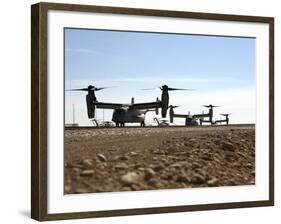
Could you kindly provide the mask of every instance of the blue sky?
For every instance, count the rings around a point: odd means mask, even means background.
[[[201,104],[220,103],[222,107],[218,110],[217,114],[227,112],[234,113],[232,121],[236,123],[255,122],[255,38],[224,37],[189,35],[110,31],[75,29],[65,29],[65,89],[86,87],[90,84],[97,86],[117,86],[115,88],[97,92],[98,101],[128,103],[133,95],[137,102],[153,101],[162,93],[159,91],[140,91],[140,89],[155,87],[165,84],[178,88],[191,88],[196,90],[192,92],[171,92],[170,97],[170,104],[179,104],[183,106],[177,109],[178,113],[201,113],[203,109]],[[84,92],[66,92],[65,98],[66,114],[66,124],[72,121],[72,103],[76,108],[76,121],[82,125],[90,124],[87,118]],[[105,119],[111,120],[112,111],[105,111]],[[181,123],[185,121],[179,120],[175,122]],[[155,116],[148,113],[148,117]],[[96,115],[101,116],[101,111]]]

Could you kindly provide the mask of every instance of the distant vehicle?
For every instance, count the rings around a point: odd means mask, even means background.
[[[220,114],[225,117],[225,119],[217,120],[216,119],[215,124],[217,124],[224,123],[224,121],[226,125],[229,125],[229,115],[231,114]]]
[[[157,124],[159,127],[165,127],[169,126],[169,124],[168,120],[159,119],[155,117],[154,120]]]
[[[185,120],[185,126],[197,126],[199,125],[197,120],[198,118],[193,115],[187,114],[177,114],[174,112],[174,108],[175,108],[179,107],[177,106],[170,105],[169,108],[170,108],[169,112],[170,118],[170,122],[173,123],[174,121],[174,117],[177,118],[184,118]]]
[[[91,119],[92,122],[94,126],[99,127],[113,127],[114,125],[114,123],[110,121],[104,121],[95,119]]]
[[[160,119],[156,117],[155,116],[153,120],[157,123],[157,126],[161,127],[174,126],[177,124],[171,123],[166,119]]]
[[[101,126],[106,127],[114,127],[114,123],[110,121],[105,121],[101,123]]]
[[[203,107],[209,108],[209,110],[208,114],[207,114],[204,114],[203,116],[197,115],[197,118],[200,118],[200,125],[202,125],[202,123],[210,123],[212,125],[216,123],[213,120],[213,108],[218,107],[220,106],[215,106],[211,104],[209,105],[203,105]],[[207,115],[207,119],[208,118],[210,119],[205,120],[204,117],[206,117],[206,115]]]
[[[208,113],[201,112],[203,113],[201,114],[192,114],[194,115],[186,114],[178,114],[174,112],[174,108],[176,108],[179,106],[175,106],[171,105],[169,106],[170,110],[169,109],[170,118],[170,122],[173,123],[174,118],[184,118],[185,120],[185,126],[198,126],[199,124],[201,125],[204,123],[209,123],[212,125],[213,125],[225,122],[228,126],[229,121],[229,117],[228,119],[229,114],[222,114],[220,115],[225,116],[225,119],[214,121],[213,120],[213,108],[218,107],[220,106],[215,106],[211,104],[209,105],[203,105],[204,107],[209,108],[209,109]],[[198,121],[199,119],[199,123]]]
[[[65,124],[65,127],[79,127],[79,124],[77,123],[69,123]]]

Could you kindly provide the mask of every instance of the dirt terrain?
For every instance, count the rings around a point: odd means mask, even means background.
[[[97,129],[93,128],[83,129],[65,129],[65,193],[107,192],[116,191],[122,191],[200,187],[226,186],[255,184],[255,129],[253,125],[235,126],[195,127],[194,128],[180,127],[152,128],[109,128]]]

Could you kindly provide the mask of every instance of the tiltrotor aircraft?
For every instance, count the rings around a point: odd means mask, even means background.
[[[164,119],[167,115],[167,111],[169,107],[169,91],[180,90],[190,90],[188,89],[183,89],[171,88],[166,85],[159,87],[162,92],[160,101],[157,96],[156,101],[151,102],[139,103],[135,103],[133,97],[130,104],[117,103],[99,102],[96,97],[95,92],[112,87],[97,87],[90,85],[86,88],[78,89],[72,89],[67,91],[85,91],[89,93],[86,96],[87,107],[88,117],[90,119],[95,119],[95,110],[99,108],[102,109],[112,109],[114,110],[112,118],[112,121],[115,122],[116,126],[125,126],[125,123],[140,123],[141,126],[145,126],[145,114],[149,111],[155,111],[157,115],[161,108],[161,114]],[[151,90],[149,89],[142,89],[145,90]]]

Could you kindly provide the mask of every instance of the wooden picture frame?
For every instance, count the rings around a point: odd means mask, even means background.
[[[192,211],[221,209],[232,208],[240,208],[266,206],[274,206],[274,18],[268,17],[231,15],[204,13],[143,9],[110,7],[83,5],[62,4],[50,3],[39,3],[32,6],[31,20],[31,26],[32,30],[31,35],[32,44],[31,49],[31,57],[32,61],[31,68],[31,75],[32,79],[31,86],[31,132],[32,136],[31,145],[31,178],[31,218],[41,221],[65,219],[72,219],[115,216],[133,215]],[[48,132],[47,128],[48,124],[47,114],[48,108],[47,89],[48,77],[48,57],[47,53],[48,45],[48,14],[49,10],[56,11],[98,13],[157,17],[198,19],[214,21],[242,22],[265,24],[269,24],[269,118],[269,159],[268,200],[247,201],[227,203],[222,203],[191,205],[137,208],[110,210],[56,213],[48,214],[48,163]]]

